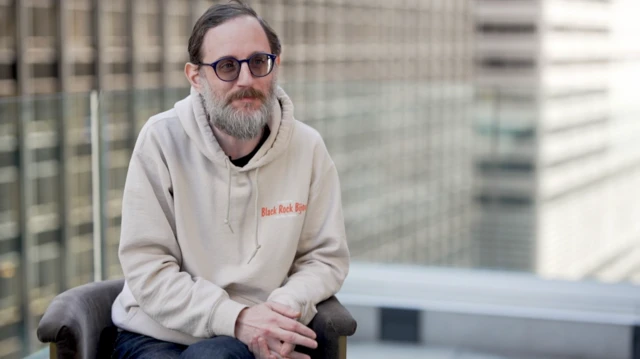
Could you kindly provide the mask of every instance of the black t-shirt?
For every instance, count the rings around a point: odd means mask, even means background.
[[[234,160],[230,159],[230,160],[235,166],[240,167],[244,167],[252,158],[259,150],[266,140],[270,134],[270,130],[268,126],[265,126],[262,136],[258,144],[252,152],[247,155],[240,158]]]

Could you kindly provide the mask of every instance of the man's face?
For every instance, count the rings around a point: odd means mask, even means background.
[[[229,135],[242,140],[246,140],[257,137],[271,115],[271,106],[274,95],[276,83],[276,68],[266,77],[254,77],[249,70],[247,63],[243,63],[238,78],[230,83],[219,79],[211,66],[202,66],[200,70],[201,82],[201,93],[205,107],[213,125]],[[257,20],[251,17],[240,17],[228,21],[208,31],[205,36],[202,48],[203,63],[212,63],[224,57],[234,57],[240,60],[246,59],[257,52],[271,53],[269,43],[265,33]]]

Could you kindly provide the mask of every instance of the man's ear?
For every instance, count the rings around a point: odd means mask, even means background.
[[[194,88],[199,92],[201,92],[202,86],[200,82],[204,80],[200,75],[200,66],[187,62],[184,69],[185,75],[190,84]]]
[[[281,54],[277,56],[276,59],[276,65],[279,66],[280,66],[281,58],[282,55]]]

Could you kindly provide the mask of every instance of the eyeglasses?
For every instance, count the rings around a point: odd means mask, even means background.
[[[270,74],[274,66],[276,55],[264,53],[257,53],[244,60],[239,60],[233,57],[226,57],[210,64],[200,63],[200,65],[204,65],[211,66],[220,80],[227,82],[235,81],[239,76],[241,70],[242,64],[246,62],[252,75],[255,77],[264,77]]]

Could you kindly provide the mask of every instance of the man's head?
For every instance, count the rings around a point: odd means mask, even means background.
[[[271,106],[275,93],[277,74],[277,66],[280,62],[281,45],[277,36],[267,23],[259,17],[254,10],[239,0],[234,0],[226,4],[214,5],[205,12],[195,24],[190,38],[188,47],[190,60],[185,67],[185,73],[192,86],[200,93],[207,112],[213,125],[224,132],[239,139],[245,140],[256,137],[271,115]],[[245,63],[241,60],[251,59]]]

